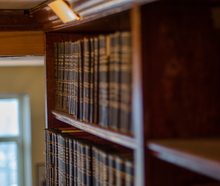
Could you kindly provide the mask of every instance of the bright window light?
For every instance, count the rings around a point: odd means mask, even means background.
[[[1,118],[0,126],[1,130],[0,131],[0,137],[5,137],[18,136],[19,134],[19,117],[18,119],[19,113],[18,115],[19,107],[19,100],[17,99],[0,99],[0,120]]]

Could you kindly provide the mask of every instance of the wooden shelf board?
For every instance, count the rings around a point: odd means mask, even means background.
[[[136,146],[135,139],[131,136],[126,135],[115,132],[101,127],[97,125],[80,121],[74,119],[72,115],[58,111],[52,111],[52,114],[54,114],[56,118],[57,119],[61,121],[69,124],[77,128],[92,134],[102,138],[118,144],[132,149],[135,149]]]
[[[170,140],[156,140],[147,142],[148,149],[150,149],[153,155],[158,158],[163,160],[196,172],[211,177],[215,179],[220,180],[220,139],[174,139]]]

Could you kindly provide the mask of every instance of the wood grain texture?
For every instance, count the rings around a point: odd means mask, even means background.
[[[202,174],[218,180],[220,181],[220,139],[181,139],[177,140],[176,138],[171,140],[157,140],[148,142],[148,147],[152,152],[154,156],[158,158],[168,162],[182,167]]]
[[[85,122],[82,122],[75,119],[74,118],[72,115],[65,113],[64,113],[57,111],[52,111],[52,112],[56,117],[58,120],[62,121],[82,130],[97,136],[123,146],[133,149],[135,149],[136,145],[135,141],[133,137],[118,133],[99,126],[98,125]]]
[[[40,25],[36,22],[34,18],[26,13],[22,10],[15,10],[11,11],[7,10],[0,10],[0,31],[39,31],[41,30]]]
[[[0,32],[0,55],[11,55],[9,56],[16,55],[44,55],[44,33],[41,31],[25,31],[19,32],[15,31],[17,32]]]
[[[47,32],[52,31],[62,30],[63,31],[73,31],[77,30],[77,26],[82,25],[80,26],[84,25],[84,30],[91,31],[105,31],[107,26],[108,29],[117,24],[111,23],[110,22],[109,24],[107,16],[116,14],[127,10],[132,7],[132,1],[109,0],[107,1],[79,1],[74,3],[69,6],[71,6],[73,11],[74,11],[80,16],[80,20],[75,20],[65,24],[55,15],[53,11],[44,4],[42,6],[38,7],[37,8],[30,11],[30,13],[41,26],[42,30]],[[107,18],[101,21],[105,24],[103,25],[99,20],[99,27],[95,27],[94,23],[92,27],[90,22],[101,18]],[[111,19],[111,21],[119,23],[117,19]],[[125,18],[123,22],[121,22],[122,26],[127,22]],[[121,25],[117,25],[118,27]]]
[[[167,162],[152,156],[149,161],[147,165],[151,167],[149,174],[151,180],[147,180],[147,184],[151,186],[160,186],[164,185],[171,186],[192,186],[197,184],[201,186],[206,183],[217,183],[219,184],[218,180],[216,180],[206,176],[200,174],[181,167]]]
[[[219,43],[216,38],[212,25],[211,15],[208,7],[202,5],[198,6],[188,3],[181,3],[152,3],[151,6],[142,6],[142,42],[142,48],[143,58],[142,65],[143,73],[144,109],[145,115],[150,117],[145,119],[145,125],[150,125],[148,133],[148,138],[179,137],[194,137],[215,136],[220,134],[220,102],[219,95],[220,91],[219,76],[220,65],[219,60]]]

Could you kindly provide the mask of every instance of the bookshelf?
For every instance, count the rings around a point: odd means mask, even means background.
[[[59,19],[48,7],[46,3],[30,11],[45,33],[46,43],[46,85],[47,129],[75,127],[91,135],[132,150],[134,165],[135,186],[187,185],[220,184],[219,167],[220,169],[219,158],[220,113],[219,82],[220,74],[218,28],[215,27],[212,10],[220,5],[220,1],[155,1],[141,0],[131,1],[110,0],[106,1],[74,1],[69,4],[82,19],[63,24]],[[55,109],[56,103],[55,55],[54,42],[76,41],[85,38],[97,37],[101,34],[107,35],[117,32],[131,32],[132,66],[132,79],[130,83],[132,87],[132,110],[131,114],[133,127],[133,134],[126,134],[89,122],[82,121],[71,115]]]

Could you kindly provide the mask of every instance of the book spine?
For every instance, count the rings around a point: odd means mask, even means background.
[[[64,141],[65,145],[64,149],[65,155],[64,159],[65,158],[64,160],[65,164],[65,171],[64,173],[66,181],[66,185],[69,185],[70,174],[69,163],[70,165],[69,154],[69,136],[68,138],[65,134]]]
[[[78,158],[77,148],[78,144],[77,146],[77,140],[74,140],[73,143],[74,147],[73,151],[74,149],[74,186],[77,186],[78,180],[78,168],[77,164],[78,162],[77,158]]]
[[[119,128],[119,95],[120,97],[119,90],[119,85],[120,65],[121,60],[120,49],[120,33],[118,32],[114,33],[116,34],[111,34],[110,37],[110,57],[109,76],[109,93],[110,91],[109,98],[109,107],[110,115],[109,119],[110,123],[110,127],[115,130],[118,130]]]
[[[98,124],[99,107],[99,97],[98,99],[99,93],[99,85],[98,87],[99,83],[99,41],[97,37],[95,37],[94,40],[94,102],[93,106],[94,106],[93,108],[94,112],[93,112],[94,114],[93,119],[94,123]]]
[[[82,182],[81,177],[82,177],[81,172],[81,156],[80,143],[81,142],[77,141],[77,186],[81,186],[82,183],[81,180]]]
[[[85,186],[86,184],[86,176],[87,178],[86,171],[86,147],[84,143],[82,141],[80,144],[81,157],[80,155],[81,161],[80,160],[81,164],[80,166],[81,178],[81,183],[82,183],[81,185]]]
[[[52,148],[52,134],[49,130],[45,130],[45,146],[46,162],[46,181],[47,185],[52,185],[52,169],[51,171],[52,163],[53,154],[52,150],[53,146]]]
[[[79,118],[79,100],[80,94],[79,96],[80,91],[79,93],[80,88],[79,73],[79,68],[81,60],[80,57],[81,59],[80,46],[80,41],[76,41],[75,44],[76,50],[77,60],[75,64],[75,79],[74,77],[75,81],[75,115],[78,120]]]
[[[90,83],[89,79],[90,75],[90,43],[88,38],[84,38],[84,50],[83,54],[84,58],[83,57],[84,62],[83,79],[84,77],[83,84],[83,119],[85,122],[89,122],[89,105],[90,101],[89,97],[90,93]]]
[[[108,169],[109,171],[108,164],[108,158],[107,153],[103,151],[102,154],[102,160],[103,168],[102,185],[104,186],[108,186],[109,184],[108,171],[109,173]]]
[[[64,112],[68,112],[68,88],[69,84],[68,80],[69,66],[69,59],[70,55],[69,46],[69,42],[64,42],[63,46],[64,48],[64,54],[63,71],[63,107],[62,105],[63,109]]]
[[[102,155],[102,151],[99,147],[97,151],[97,157],[98,163],[97,167],[98,165],[98,181],[99,185],[103,185],[103,161],[102,163],[103,160]]]
[[[104,127],[108,127],[108,115],[109,89],[109,77],[108,73],[109,69],[109,63],[108,59],[109,51],[109,38],[103,35],[100,35],[99,38],[99,79],[100,77],[99,86],[99,124]]]
[[[131,34],[128,32],[122,32],[121,35],[121,44],[122,42],[121,51],[121,68],[120,87],[120,131],[124,133],[134,134],[133,133],[133,127],[131,124],[131,111],[132,107],[131,102],[131,56]]]
[[[74,84],[74,78],[73,80],[74,74],[74,44],[72,41],[70,44],[70,55],[69,70],[69,114],[74,115],[73,107],[74,103],[74,94],[73,90]]]
[[[78,50],[79,48],[79,54],[80,52],[81,56],[79,59],[79,118],[82,122],[83,118],[83,112],[84,110],[83,105],[84,107],[83,103],[83,99],[84,101],[83,96],[84,89],[83,85],[84,79],[83,73],[84,69],[83,63],[84,65],[83,58],[83,42],[84,41],[80,40],[80,44]]]
[[[77,92],[77,88],[76,86],[78,82],[77,83],[77,79],[76,75],[77,77],[76,71],[77,71],[76,69],[78,65],[78,51],[77,42],[74,42],[73,45],[73,85],[72,89],[73,95],[73,106],[72,104],[73,113],[74,117],[77,117],[76,110],[76,108],[77,100],[76,100],[78,95]]]
[[[74,157],[73,144],[73,140],[74,139],[70,138],[68,140],[69,145],[68,143],[69,149],[68,147],[69,153],[69,185],[74,185]]]
[[[109,185],[116,185],[116,173],[115,162],[115,158],[112,154],[108,154],[108,165],[109,169],[108,171]]]
[[[58,180],[59,182],[58,177],[58,173],[59,175],[58,170],[58,136],[57,138],[58,134],[57,133],[53,131],[52,138],[53,138],[53,142],[54,146],[53,144],[54,152],[54,184],[55,186],[59,185]]]
[[[92,148],[92,168],[93,182],[93,186],[99,186],[98,181],[98,168],[97,153],[97,149],[94,145]]]
[[[57,110],[61,109],[59,107],[59,90],[58,92],[59,88],[59,76],[58,61],[58,43],[54,43],[54,61],[55,77],[55,84],[56,82],[55,89],[55,109]]]
[[[58,185],[66,185],[66,173],[65,175],[66,171],[65,156],[65,140],[63,136],[62,135],[58,135],[58,167],[59,171],[58,180]]]
[[[116,167],[116,186],[125,186],[125,168],[124,161],[121,157],[117,156],[115,157]]]
[[[93,123],[94,121],[94,109],[93,111],[94,105],[94,40],[92,37],[90,40],[90,67],[89,80],[90,88],[89,93],[90,91],[89,98],[89,122]]]
[[[86,146],[85,144],[85,148],[86,152],[85,150],[86,156],[86,185],[88,186],[92,186],[92,157],[91,146],[87,144]]]
[[[125,160],[125,186],[134,186],[134,167],[133,162],[129,160]]]

